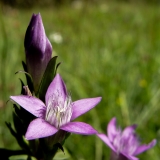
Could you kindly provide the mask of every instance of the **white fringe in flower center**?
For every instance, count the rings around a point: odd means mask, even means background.
[[[72,114],[72,101],[70,96],[68,95],[65,100],[64,100],[62,96],[58,94],[54,95],[53,95],[49,98],[48,103],[48,104],[46,112],[45,120],[49,122],[50,124],[54,126],[58,129],[59,128],[63,125],[69,122],[70,122],[70,121]]]
[[[134,155],[135,152],[139,145],[139,141],[136,135],[134,134],[136,133],[127,134],[123,135],[124,133],[120,131],[122,130],[117,130],[117,135],[115,135],[113,142],[114,147],[116,148],[117,154],[121,153],[125,153],[130,155]]]

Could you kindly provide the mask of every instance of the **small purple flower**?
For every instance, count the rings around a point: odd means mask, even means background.
[[[112,118],[108,125],[107,130],[107,132],[108,136],[107,136],[104,134],[97,134],[97,136],[101,139],[110,147],[112,151],[110,160],[139,160],[135,156],[151,148],[156,145],[156,141],[155,139],[153,140],[148,144],[141,145],[139,140],[136,134],[135,133],[136,125],[126,127],[122,132],[120,128],[117,128],[116,123],[116,118]]]
[[[45,70],[48,63],[51,58],[52,54],[52,48],[51,44],[46,36],[45,31],[40,13],[38,14],[33,14],[30,22],[28,27],[26,31],[24,43],[25,50],[26,56],[26,62],[28,71],[31,75],[32,76],[35,90],[37,91],[40,82]]]
[[[37,118],[30,123],[27,130],[25,137],[28,140],[40,138],[51,136],[53,135],[60,130],[78,134],[90,135],[91,134],[96,134],[97,132],[93,127],[88,124],[81,122],[70,122],[72,121],[76,118],[85,113],[94,107],[101,101],[101,97],[91,98],[84,99],[73,102],[72,101],[70,96],[67,92],[66,87],[64,83],[59,74],[57,74],[54,79],[49,86],[45,96],[45,104],[39,99],[32,96],[21,95],[17,96],[11,96],[10,98],[21,106],[29,112],[36,116]]]

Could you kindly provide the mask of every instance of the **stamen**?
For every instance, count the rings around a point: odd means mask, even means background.
[[[59,93],[58,91],[58,94],[55,94],[51,96],[50,97],[48,101],[48,104],[46,113],[45,120],[49,122],[49,123],[57,128],[59,128],[63,125],[69,122],[71,118],[72,114],[72,104],[71,97],[68,95],[65,100],[62,97]]]
[[[114,139],[113,144],[117,151],[117,155],[118,154],[121,152],[131,155],[134,155],[134,153],[139,145],[139,141],[135,134],[129,135],[131,134],[127,135],[129,136],[123,137],[122,132],[121,132],[117,133],[117,134]]]

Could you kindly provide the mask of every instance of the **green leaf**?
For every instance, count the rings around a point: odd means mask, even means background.
[[[13,121],[15,129],[17,133],[17,134],[22,135],[24,135],[26,131],[26,128],[24,126],[22,121],[19,117],[18,115],[17,117],[17,114],[13,112],[12,115],[13,113]]]
[[[33,115],[29,112],[22,108],[21,106],[19,107],[15,104],[13,104],[13,108],[15,109],[15,112],[17,115],[21,120],[25,128],[27,129],[27,128],[29,124],[35,117],[34,115]]]
[[[59,65],[57,67],[56,62],[57,56],[56,56],[52,58],[49,62],[47,66],[43,77],[41,81],[41,83],[39,87],[39,91],[38,91],[37,95],[39,95],[39,97],[44,103],[45,99],[45,95],[48,88],[48,87],[52,81],[56,73],[56,71]]]
[[[26,151],[26,152],[30,154],[31,153],[29,147],[25,141],[24,140],[22,135],[20,135],[14,131],[14,130],[11,125],[11,124],[6,122],[6,124],[8,128],[9,129],[11,134],[14,136],[18,143],[20,147]]]
[[[59,62],[56,66],[55,71],[55,76],[57,71],[57,70],[59,66],[61,63]]]
[[[7,126],[10,131],[10,132],[15,138],[17,135],[15,131],[14,131],[11,125],[11,123],[5,122]]]
[[[26,76],[26,78],[27,84],[32,94],[34,90],[33,83],[33,81],[31,76],[28,72],[27,67],[24,61],[22,61],[22,64],[25,72],[29,74],[25,74]]]
[[[24,94],[24,91],[23,86],[25,86],[22,80],[20,79],[19,79],[21,83],[21,94]]]
[[[59,149],[64,153],[64,151],[63,146],[59,143],[56,144]]]
[[[23,118],[23,115],[22,117],[21,112],[19,108],[16,104],[13,104],[13,109],[14,107],[15,112],[18,116],[19,118]]]

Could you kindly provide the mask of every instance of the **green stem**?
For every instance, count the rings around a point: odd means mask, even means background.
[[[20,155],[27,155],[27,152],[23,150],[12,150],[0,148],[0,152],[3,153],[3,159],[7,159],[11,156]]]
[[[39,142],[38,150],[36,156],[37,160],[53,160],[53,159],[56,154],[58,150],[58,146],[56,145],[53,146],[53,148],[48,148],[48,147],[45,142],[45,139],[40,139]]]

